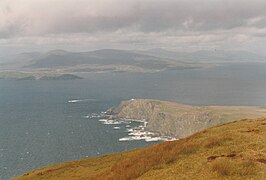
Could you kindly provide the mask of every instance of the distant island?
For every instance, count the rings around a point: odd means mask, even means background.
[[[36,73],[14,72],[10,71],[12,72],[0,72],[0,79],[5,79],[22,80],[68,80],[83,79],[82,77],[72,74],[48,74]]]
[[[233,122],[204,130],[189,137],[176,141],[166,142],[156,145],[148,147],[114,154],[96,158],[88,158],[44,167],[27,173],[21,176],[14,178],[14,180],[28,180],[43,179],[47,180],[58,179],[70,179],[74,180],[87,179],[145,179],[149,180],[156,179],[197,179],[201,178],[206,179],[266,179],[266,155],[265,153],[266,145],[265,141],[266,137],[266,118],[254,120],[247,119],[240,121]]]
[[[139,50],[100,49],[99,50],[84,52],[73,52],[62,50],[54,50],[46,52],[29,52],[17,54],[10,57],[3,58],[3,63],[0,64],[0,79],[4,78],[9,79],[15,78],[13,74],[17,74],[22,80],[26,79],[30,80],[35,78],[39,80],[40,76],[44,76],[51,75],[83,73],[89,73],[130,72],[153,73],[165,71],[171,71],[190,70],[214,67],[222,65],[226,63],[253,62],[265,62],[265,57],[254,53],[234,51],[207,51],[185,52],[174,52],[161,49]],[[22,76],[26,74],[27,76]]]
[[[55,76],[43,76],[38,80],[71,80],[78,79],[82,79],[84,78],[71,74],[61,74],[63,75]]]
[[[139,51],[120,50],[112,49],[100,49],[100,50],[85,52],[72,52],[61,50],[54,50],[47,52],[43,53],[39,52],[31,52],[18,54],[8,59],[9,60],[5,63],[0,64],[0,72],[15,71],[19,73],[31,73],[36,74],[40,73],[53,74],[59,72],[65,74],[70,74],[83,72],[90,73],[122,72],[140,72],[151,73],[169,70],[177,70],[196,69],[201,68],[208,67],[208,65],[195,62],[185,62],[181,60],[177,60],[173,58],[161,57],[152,53],[146,53]]]

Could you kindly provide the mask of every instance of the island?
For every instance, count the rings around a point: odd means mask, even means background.
[[[57,73],[51,72],[26,72],[8,71],[3,71],[5,72],[0,72],[0,79],[25,80],[68,80],[83,79],[83,77],[78,76],[74,74]]]
[[[78,79],[82,79],[84,78],[71,74],[61,74],[63,75],[53,76],[43,76],[38,80],[71,80]]]

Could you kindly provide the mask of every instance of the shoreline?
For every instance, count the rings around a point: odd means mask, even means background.
[[[147,142],[158,141],[172,141],[177,140],[177,138],[169,136],[163,136],[156,132],[154,132],[146,130],[146,129],[148,122],[144,119],[140,120],[136,119],[130,119],[122,118],[124,119],[116,118],[115,118],[111,115],[107,115],[106,112],[102,112],[100,113],[101,119],[97,120],[102,123],[100,124],[107,125],[119,125],[126,124],[125,129],[126,127],[127,136],[119,138],[118,141],[122,142],[124,141],[128,141],[143,140]],[[128,124],[133,124],[131,123],[134,122],[141,123],[137,126],[132,127]],[[120,126],[114,126],[113,129],[118,130],[122,129],[121,128]],[[96,116],[99,117],[99,116],[100,115]]]

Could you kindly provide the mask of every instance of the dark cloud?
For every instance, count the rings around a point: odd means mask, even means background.
[[[266,1],[229,0],[180,0],[148,0],[144,1],[137,0],[133,1],[121,0],[101,1],[93,3],[86,3],[86,1],[77,1],[76,5],[72,7],[69,0],[63,1],[46,1],[46,3],[42,3],[43,7],[39,6],[37,1],[25,0],[25,9],[22,9],[13,1],[5,6],[5,13],[2,13],[2,18],[1,29],[9,29],[9,22],[16,20],[17,27],[14,26],[15,32],[19,32],[31,34],[54,33],[73,33],[103,31],[115,31],[122,28],[133,28],[133,30],[147,32],[158,32],[170,29],[186,31],[206,31],[220,29],[231,29],[239,27],[251,26],[261,28],[266,27]],[[253,18],[263,18],[259,22],[252,24],[248,24]],[[22,29],[20,23],[25,23],[26,20],[29,25]],[[2,34],[6,34],[6,31],[1,30]]]
[[[266,0],[96,0],[37,0],[0,0],[0,39],[12,39],[12,43],[17,42],[13,39],[18,38],[21,44],[27,38],[26,42],[32,40],[32,37],[36,37],[36,41],[43,43],[53,42],[52,38],[57,39],[59,44],[62,40],[75,42],[79,40],[85,42],[103,43],[103,41],[108,42],[122,43],[129,42],[142,44],[165,43],[195,43],[216,43],[215,46],[219,43],[231,43],[231,40],[242,42],[247,41],[255,37],[264,37],[266,33]]]

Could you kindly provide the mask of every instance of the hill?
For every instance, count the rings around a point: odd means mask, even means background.
[[[266,179],[266,118],[254,120],[244,120],[233,122],[204,130],[189,137],[176,141],[166,142],[156,145],[144,148],[105,156],[97,158],[85,159],[49,166],[28,173],[14,179],[19,180],[44,179],[48,180],[65,179],[134,179],[225,179]]]
[[[14,61],[10,60],[10,63],[3,64],[1,69],[6,70],[12,70],[12,69],[28,71],[47,70],[53,71],[56,70],[60,70],[65,72],[106,72],[115,71],[150,72],[154,72],[166,70],[178,70],[204,67],[205,66],[196,63],[192,63],[180,61],[177,61],[173,59],[164,57],[158,57],[151,54],[145,54],[132,51],[109,49],[103,49],[99,50],[86,52],[73,52],[61,50],[54,50],[44,53],[23,53],[13,57]]]
[[[266,109],[261,108],[257,107],[237,106],[194,106],[164,101],[148,99],[134,99],[130,100],[121,102],[119,106],[108,110],[107,114],[112,115],[108,118],[117,119],[128,119],[145,120],[147,123],[145,130],[147,130],[158,134],[158,135],[175,137],[182,138],[204,129],[210,127],[224,123],[233,121],[245,118],[253,118],[266,117]]]
[[[213,51],[179,52],[163,50],[164,49],[138,50],[99,49],[99,50],[84,52],[74,52],[62,50],[54,50],[46,52],[28,52],[1,58],[0,67],[0,73],[5,74],[6,77],[11,73],[29,73],[36,78],[36,76],[48,74],[55,74],[59,72],[61,74],[73,74],[83,72],[87,73],[118,72],[140,72],[151,73],[172,70],[179,70],[194,69],[214,67],[226,63],[251,62],[265,62],[265,56],[260,55],[248,52],[238,51],[221,51],[217,50]]]
[[[178,70],[195,69],[208,67],[210,66],[206,64],[186,62],[165,57],[159,57],[159,56],[132,51],[109,49],[103,49],[99,50],[86,52],[73,52],[61,50],[54,50],[43,53],[39,52],[33,52],[23,53],[4,58],[0,64],[0,78],[12,79],[15,77],[18,79],[38,79],[43,76],[51,75],[56,77],[62,74],[74,74],[83,72],[88,73],[118,72],[140,72],[151,73],[170,70]],[[25,75],[29,74],[29,76]]]

